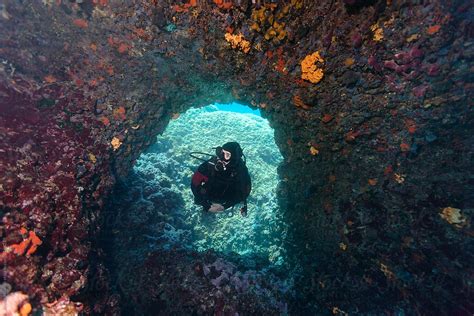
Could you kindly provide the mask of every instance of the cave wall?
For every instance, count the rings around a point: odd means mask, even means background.
[[[8,1],[1,6],[0,69],[0,195],[3,277],[16,290],[26,292],[36,304],[45,304],[65,295],[85,304],[87,310],[103,311],[116,308],[117,302],[106,294],[106,272],[94,240],[101,227],[101,208],[117,177],[125,176],[139,155],[165,127],[171,116],[191,107],[236,100],[261,110],[275,130],[275,139],[286,161],[278,168],[282,179],[278,195],[291,228],[288,247],[294,253],[293,264],[303,266],[300,299],[323,310],[357,311],[382,310],[387,301],[395,308],[424,311],[468,311],[472,285],[467,281],[472,252],[470,219],[473,203],[472,77],[472,5],[461,1],[293,1],[253,5],[248,1],[116,1]],[[325,74],[316,84],[302,78],[302,60],[317,51],[325,61],[317,64]],[[93,301],[88,294],[101,291],[105,294]],[[231,46],[229,35],[243,35]],[[454,209],[461,209],[458,220]]]

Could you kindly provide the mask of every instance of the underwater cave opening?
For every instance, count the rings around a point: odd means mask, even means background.
[[[285,246],[288,227],[279,206],[276,193],[279,180],[277,168],[283,159],[275,142],[273,129],[265,118],[243,106],[235,104],[215,104],[199,108],[192,108],[179,115],[174,115],[165,130],[139,158],[128,176],[117,183],[106,210],[107,220],[100,244],[107,254],[107,266],[111,273],[112,287],[121,294],[125,310],[133,314],[145,307],[142,303],[132,302],[129,296],[149,282],[142,279],[143,271],[161,271],[171,278],[178,273],[186,273],[178,269],[204,269],[204,273],[212,286],[219,290],[225,279],[243,292],[242,284],[249,282],[263,283],[256,290],[271,286],[272,290],[257,294],[263,305],[270,298],[272,308],[287,309],[281,296],[289,290],[291,281],[286,280],[284,271],[288,268],[287,253]],[[252,181],[252,191],[248,199],[248,213],[246,217],[241,216],[239,204],[220,213],[203,212],[202,206],[194,204],[194,197],[190,188],[192,174],[202,162],[190,156],[190,152],[214,153],[213,147],[220,146],[229,141],[236,141],[241,145]],[[213,280],[207,269],[212,266],[226,275]],[[206,260],[215,264],[199,266],[200,260]],[[280,280],[268,271],[272,271],[282,276]],[[159,280],[155,280],[160,287],[167,286]],[[273,297],[274,290],[279,298]],[[265,283],[269,278],[274,281]]]
[[[140,178],[142,187],[138,199],[131,204],[131,214],[135,212],[133,204],[139,206],[137,217],[146,217],[147,225],[161,223],[153,232],[146,233],[152,239],[159,239],[163,241],[162,246],[166,248],[179,244],[189,247],[201,252],[210,249],[224,253],[233,252],[245,256],[263,256],[273,264],[280,265],[284,263],[284,255],[283,242],[286,230],[283,220],[280,214],[275,192],[278,184],[277,166],[283,160],[275,143],[273,131],[267,120],[261,117],[259,112],[237,103],[230,104],[215,104],[199,108],[193,108],[180,115],[175,115],[162,135],[158,136],[155,144],[139,157],[133,169],[133,177]],[[236,141],[242,146],[252,181],[252,191],[248,200],[249,211],[247,217],[241,217],[239,205],[216,214],[202,212],[202,207],[194,204],[194,200],[190,187],[191,177],[201,162],[188,154],[192,152],[203,152],[213,154],[213,148],[230,141]]]
[[[174,115],[165,130],[156,140],[137,160],[129,175],[117,183],[106,211],[110,220],[106,223],[101,243],[107,253],[108,263],[116,288],[122,288],[128,284],[130,275],[134,275],[152,253],[168,254],[178,249],[187,253],[196,252],[205,255],[209,251],[232,261],[256,262],[253,269],[258,267],[284,270],[287,265],[285,243],[288,227],[279,206],[276,193],[279,180],[277,168],[283,159],[274,139],[274,131],[267,120],[245,105],[234,104],[215,104],[198,108],[192,108],[181,114]],[[246,217],[241,216],[239,204],[220,213],[202,212],[202,206],[194,204],[194,197],[190,188],[192,174],[202,162],[190,156],[191,152],[214,153],[213,148],[230,141],[236,141],[241,145],[252,182],[252,191],[248,199],[248,213]]]

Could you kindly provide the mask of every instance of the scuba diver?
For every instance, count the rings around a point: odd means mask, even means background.
[[[190,154],[193,157],[204,161],[198,168],[192,176],[191,187],[195,199],[194,203],[203,206],[203,211],[216,212],[220,212],[231,207],[243,201],[243,206],[240,210],[242,216],[247,216],[247,199],[251,190],[251,181],[246,164],[246,159],[241,159],[244,157],[242,149],[237,142],[227,142],[221,147],[215,147],[215,156],[198,152],[194,152]],[[211,156],[211,158],[207,160],[192,155],[194,154],[201,154]]]

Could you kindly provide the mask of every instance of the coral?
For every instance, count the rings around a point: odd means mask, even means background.
[[[188,12],[190,8],[197,6],[197,0],[188,0],[190,1],[182,5],[175,5],[173,6],[173,10],[176,12]]]
[[[122,141],[117,137],[113,137],[113,138],[110,143],[111,143],[112,146],[114,151],[118,149],[122,144]]]
[[[233,2],[230,0],[213,0],[214,2],[219,8],[227,10],[231,9],[233,6]]]
[[[323,123],[328,123],[333,120],[333,116],[329,114],[324,114],[324,115],[321,120],[322,120]]]
[[[36,235],[34,231],[30,231],[29,234],[29,239],[31,242],[31,247],[28,249],[27,254],[28,256],[34,254],[38,246],[42,244],[42,242],[38,236]]]
[[[22,243],[16,244],[14,244],[10,246],[14,253],[18,255],[23,255],[28,247],[29,247],[31,241],[29,240],[31,239],[26,239],[21,242]]]
[[[291,0],[291,5],[295,7],[296,9],[300,9],[302,8],[304,3],[303,4],[303,0]]]
[[[0,314],[7,316],[27,316],[31,313],[32,309],[32,305],[28,302],[29,296],[21,292],[13,292],[3,297],[0,301]]]
[[[110,120],[106,117],[101,117],[100,119],[102,123],[106,126],[109,126],[110,124]]]
[[[318,51],[317,51],[312,54],[306,56],[301,62],[301,69],[302,73],[301,78],[309,81],[313,83],[317,83],[320,82],[324,75],[324,73],[322,69],[318,67],[317,63],[323,63],[324,59],[320,55]]]
[[[261,31],[262,27],[262,25],[264,25],[266,18],[265,13],[266,9],[265,7],[261,7],[263,8],[253,10],[252,13],[251,17],[254,22],[253,24],[252,22],[251,29],[252,29],[256,31]]]
[[[266,40],[277,39],[275,40],[280,41],[282,40],[286,37],[285,24],[284,22],[280,23],[279,23],[275,21],[271,27],[267,29],[266,33],[265,33],[264,37]]]
[[[82,19],[76,19],[73,21],[74,25],[75,25],[81,28],[87,28],[88,26],[88,22],[86,20]]]
[[[426,33],[430,35],[432,35],[438,32],[441,28],[441,26],[439,25],[435,25],[431,26],[426,29]]]
[[[373,40],[377,42],[381,42],[384,37],[383,28],[382,28],[376,23],[377,24],[373,24],[370,28],[373,33]]]
[[[344,65],[347,67],[349,67],[353,65],[355,61],[354,60],[353,58],[348,58],[344,61]]]
[[[311,107],[309,105],[305,104],[301,97],[298,95],[294,95],[292,101],[293,99],[293,104],[297,107],[301,107],[302,109],[307,110],[311,109]]]
[[[83,310],[83,304],[79,302],[75,302],[71,301],[69,297],[64,296],[51,303],[44,304],[43,309],[43,315],[46,316],[62,315],[67,316],[72,316],[79,315]]]
[[[273,42],[278,43],[287,37],[286,23],[282,21],[289,12],[291,7],[295,7],[296,9],[300,9],[302,5],[302,1],[292,1],[291,3],[283,6],[275,11],[278,6],[275,4],[266,4],[260,8],[256,8],[252,10],[251,20],[253,21],[250,27],[252,30],[263,33],[266,41],[273,40]]]
[[[241,49],[244,53],[248,53],[250,50],[251,46],[249,41],[245,40],[242,34],[237,34],[239,35],[227,33],[226,32],[225,37],[226,41],[230,43],[233,49]]]
[[[125,116],[126,111],[124,107],[122,106],[121,106],[113,110],[113,115],[116,120],[122,120],[122,121],[126,119],[126,114]]]
[[[445,207],[440,214],[440,216],[450,224],[451,224],[459,228],[465,225],[466,224],[466,220],[461,213],[460,209],[449,207]]]
[[[90,153],[88,155],[89,160],[93,163],[96,163],[97,162],[97,158],[94,154]]]
[[[14,251],[12,252],[20,256],[24,254],[26,250],[26,255],[29,256],[36,252],[38,246],[42,244],[42,240],[38,237],[34,231],[30,231],[28,237],[28,238],[23,239],[23,241],[18,244],[15,244],[8,246]],[[21,230],[22,234],[26,234],[26,231],[23,227]]]

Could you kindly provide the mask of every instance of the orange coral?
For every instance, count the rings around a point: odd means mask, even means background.
[[[0,315],[10,315],[27,316],[32,312],[32,307],[28,300],[29,300],[29,296],[21,292],[12,292],[7,295],[0,300],[0,311],[3,313]]]
[[[301,98],[300,96],[296,95],[293,98],[293,103],[296,107],[300,107],[306,110],[309,110],[311,107],[305,104]]]
[[[28,239],[24,239],[23,241],[18,244],[15,244],[11,245],[11,249],[12,248],[14,253],[20,256],[23,255],[30,244],[30,240]]]
[[[173,6],[173,10],[176,12],[186,12],[190,9],[189,8],[197,6],[197,0],[190,0],[189,2],[182,5],[177,5]]]
[[[333,116],[329,114],[325,114],[322,118],[323,119],[321,119],[323,123],[329,123],[333,118]]]
[[[313,146],[311,146],[310,149],[311,156],[312,155],[314,156],[319,154],[319,150]]]
[[[405,125],[407,129],[410,134],[414,134],[415,133],[417,129],[416,122],[414,120],[410,119],[406,119],[405,121]]]
[[[324,74],[322,69],[317,67],[316,63],[323,63],[324,59],[320,55],[318,51],[314,53],[306,56],[301,63],[301,67],[302,73],[301,78],[309,81],[313,83],[318,83],[323,78]]]
[[[105,117],[101,117],[100,119],[102,123],[106,126],[109,126],[110,125],[110,121],[107,117],[103,116]]]
[[[44,77],[44,81],[48,83],[53,83],[57,81],[57,79],[52,75],[48,75]]]
[[[267,40],[273,39],[278,42],[279,41],[283,40],[285,38],[287,34],[285,28],[285,22],[279,23],[275,21],[272,25],[267,31],[263,37]]]
[[[114,151],[118,149],[122,144],[122,141],[117,137],[113,137],[112,141],[111,139],[111,144],[113,148]]]
[[[101,6],[106,6],[108,2],[108,0],[93,0],[93,3],[97,5],[98,4]]]
[[[30,231],[29,234],[29,238],[31,241],[31,246],[27,252],[27,256],[31,255],[36,251],[38,246],[42,244],[42,242],[40,238],[36,235],[34,231]]]
[[[223,9],[227,9],[227,10],[232,8],[233,6],[233,5],[232,1],[228,0],[213,0],[216,5],[220,8]]]
[[[25,304],[21,307],[19,312],[20,314],[20,316],[26,316],[30,314],[32,310],[32,307],[30,303],[27,303]]]
[[[286,27],[286,23],[282,21],[283,19],[288,13],[291,7],[297,5],[296,1],[292,1],[292,3],[280,7],[280,10],[276,9],[280,6],[277,3],[267,3],[263,5],[260,9],[254,9],[251,15],[252,23],[250,28],[255,31],[264,33],[264,38],[267,40],[271,40],[276,43],[282,41],[287,35]]]
[[[400,146],[400,148],[402,152],[406,152],[410,150],[410,145],[406,143],[401,143]]]
[[[441,28],[441,26],[439,25],[434,25],[429,27],[428,27],[426,32],[430,35],[432,35],[438,32]]]
[[[383,29],[377,23],[373,25],[370,28],[373,33],[373,40],[377,42],[380,42],[384,37]]]
[[[394,173],[393,177],[396,182],[400,184],[401,184],[405,181],[405,177],[406,175],[395,173]]]
[[[461,214],[461,210],[456,208],[450,207],[445,207],[440,214],[441,217],[449,223],[459,228],[466,224],[466,218]]]
[[[21,242],[18,244],[14,244],[10,246],[14,253],[21,256],[21,255],[25,254],[25,250],[27,256],[31,255],[36,251],[38,246],[42,244],[42,240],[38,237],[34,231],[29,231],[29,236]],[[26,229],[21,227],[20,231],[23,235],[26,234]]]
[[[122,120],[122,121],[126,119],[126,114],[125,116],[126,111],[124,107],[122,106],[121,106],[113,110],[113,115],[116,120]]]
[[[75,19],[73,22],[73,24],[81,28],[87,28],[88,26],[88,22],[86,20],[82,19]]]
[[[349,67],[353,65],[355,61],[354,60],[353,58],[346,58],[344,62],[345,66]]]
[[[237,48],[241,50],[245,53],[248,53],[250,50],[250,42],[244,39],[243,34],[233,35],[229,33],[226,33],[225,36],[226,41],[230,43],[232,47],[232,48],[237,49]]]

